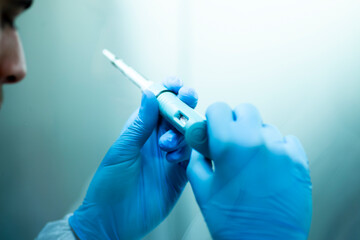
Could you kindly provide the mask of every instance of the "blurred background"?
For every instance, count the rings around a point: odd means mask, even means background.
[[[128,63],[148,78],[159,82],[168,75],[178,75],[187,85],[196,88],[200,97],[198,110],[204,113],[208,105],[216,101],[225,101],[233,107],[242,102],[251,102],[259,108],[265,122],[276,124],[284,134],[294,134],[300,138],[309,157],[313,184],[313,219],[309,239],[360,239],[360,173],[360,93],[360,2],[356,0],[256,0],[252,1],[234,0],[154,0],[150,1],[132,0],[65,0],[57,1],[35,0],[33,7],[21,17],[17,23],[26,53],[28,68],[28,77],[18,85],[5,86],[5,101],[0,113],[0,239],[33,239],[47,222],[59,219],[76,208],[82,199],[92,175],[129,116],[140,104],[141,92],[124,78],[101,56],[101,50],[106,47],[120,56]],[[166,221],[145,239],[211,239],[189,186]]]

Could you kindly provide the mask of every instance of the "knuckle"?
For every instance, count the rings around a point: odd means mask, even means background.
[[[221,109],[225,108],[229,108],[229,107],[226,103],[222,102],[217,102],[212,104],[207,108],[206,115],[210,115],[214,113],[216,113]]]
[[[265,147],[266,145],[267,152],[274,156],[277,156],[281,158],[288,158],[289,154],[283,142],[265,142]]]
[[[255,112],[258,113],[258,110],[253,104],[249,103],[243,103],[239,105],[235,108],[240,109],[242,109],[242,113],[243,111],[246,115],[247,114]]]
[[[244,103],[237,106],[234,111],[236,115],[237,116],[235,116],[237,120],[245,120],[245,122],[255,122],[261,125],[262,124],[262,120],[261,115],[258,110],[255,106],[249,103]]]
[[[305,151],[300,141],[296,136],[292,135],[289,135],[284,138],[287,146],[288,151],[293,154],[301,155],[306,156]]]
[[[261,131],[264,138],[264,141],[268,143],[273,143],[273,142],[277,143],[280,142],[284,142],[284,138],[281,133],[277,127],[269,124],[262,124]]]
[[[300,143],[299,139],[295,136],[293,135],[289,135],[285,136],[286,143],[287,142],[292,145],[299,145]]]
[[[297,137],[290,135],[283,138],[283,141],[274,142],[270,142],[266,143],[266,147],[269,154],[283,160],[287,162],[290,162],[302,165],[302,166],[306,166],[308,165],[308,161],[305,153]]]
[[[275,126],[271,124],[265,123],[263,124],[263,128],[265,128],[271,131],[274,131],[279,132],[278,128]]]
[[[261,136],[257,137],[259,138],[256,138],[249,142],[247,146],[251,149],[253,149],[259,151],[268,151],[268,148],[266,144]]]

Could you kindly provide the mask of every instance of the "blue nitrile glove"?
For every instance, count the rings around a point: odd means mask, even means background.
[[[186,144],[182,135],[170,127],[159,115],[158,104],[154,95],[150,91],[145,91],[139,112],[131,118],[117,141],[113,144],[100,165],[90,185],[86,196],[81,206],[77,209],[69,220],[70,225],[80,239],[136,239],[140,238],[157,226],[169,213],[178,199],[187,181],[186,172],[186,165],[190,157],[191,150]],[[180,81],[175,78],[168,78],[163,85],[177,94],[179,98],[190,106],[195,107],[197,100],[197,96],[194,90],[183,87]]]
[[[194,151],[187,169],[187,174],[197,200],[213,239],[287,239],[306,239],[310,228],[312,209],[312,187],[309,172],[308,161],[300,142],[293,136],[283,137],[275,127],[263,123],[259,113],[256,108],[249,104],[241,104],[233,110],[227,105],[223,103],[216,103],[208,108],[207,113],[210,152],[214,165],[214,172],[210,162],[201,155]]]

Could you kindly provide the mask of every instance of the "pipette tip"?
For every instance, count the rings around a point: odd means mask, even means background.
[[[109,60],[110,60],[113,65],[118,69],[130,80],[137,86],[142,89],[147,89],[152,83],[147,80],[134,70],[123,62],[121,59],[119,59],[112,53],[108,50],[107,49],[103,49],[102,54]]]
[[[102,52],[104,56],[108,58],[111,62],[114,62],[116,59],[115,55],[106,49],[102,49],[104,50]]]

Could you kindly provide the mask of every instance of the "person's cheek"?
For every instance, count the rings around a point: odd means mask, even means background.
[[[3,96],[2,83],[0,79],[0,108],[1,110],[3,100]],[[2,40],[2,30],[0,27],[0,43]],[[0,18],[0,26],[2,26],[2,22]],[[1,55],[1,50],[2,50],[0,47],[0,57]]]
[[[3,93],[2,88],[2,84],[0,84],[0,108],[1,110],[3,99]]]

